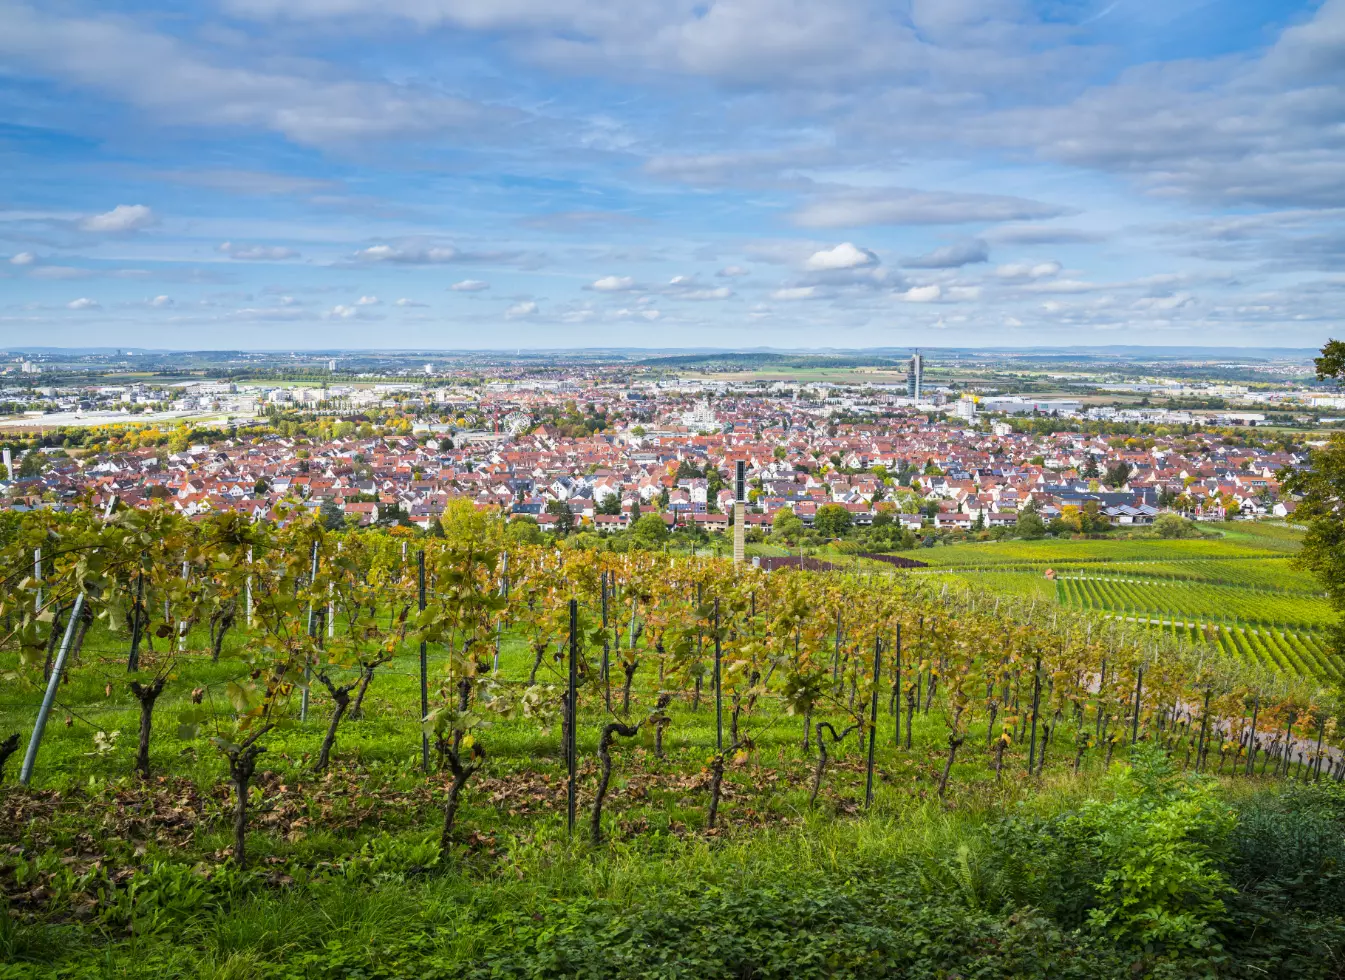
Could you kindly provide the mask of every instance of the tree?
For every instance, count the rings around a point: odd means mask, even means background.
[[[1311,571],[1318,577],[1332,606],[1338,611],[1345,611],[1345,433],[1333,433],[1328,443],[1310,451],[1310,468],[1295,471],[1287,469],[1279,474],[1284,492],[1302,496],[1293,518],[1294,522],[1308,525],[1303,547],[1294,560],[1301,567]],[[1332,339],[1322,349],[1322,355],[1315,361],[1317,376],[1323,380],[1345,381],[1345,342]],[[1338,623],[1333,631],[1332,642],[1336,653],[1345,652],[1345,627]]]
[[[319,518],[325,529],[330,530],[339,530],[345,527],[345,516],[339,505],[334,501],[329,499],[323,501],[319,509]]]
[[[546,507],[546,512],[555,517],[554,529],[559,534],[564,535],[573,531],[575,525],[574,516],[565,502],[557,500],[548,500]]]
[[[1160,538],[1174,539],[1191,537],[1195,535],[1195,529],[1191,522],[1175,513],[1163,513],[1156,518],[1152,527]]]
[[[781,537],[792,542],[805,529],[802,520],[788,508],[782,508],[776,512],[772,522],[772,535]]]
[[[827,537],[841,537],[850,529],[852,522],[852,517],[846,509],[838,504],[833,503],[824,505],[818,509],[814,519],[814,527],[822,534]]]
[[[1114,488],[1119,488],[1127,482],[1132,472],[1132,468],[1130,464],[1124,461],[1118,461],[1107,468],[1104,480],[1105,484]]]
[[[621,509],[621,498],[619,493],[614,492],[605,495],[599,503],[597,509],[598,514],[609,516],[619,516]]]
[[[1026,509],[1019,514],[1016,528],[1019,536],[1028,539],[1037,539],[1042,537],[1046,531],[1045,523],[1035,509]]]
[[[661,514],[650,513],[642,516],[634,522],[630,532],[633,544],[649,549],[657,549],[667,540],[669,532]]]
[[[1096,478],[1100,475],[1096,457],[1090,453],[1080,475],[1084,478],[1088,479],[1092,479]]]

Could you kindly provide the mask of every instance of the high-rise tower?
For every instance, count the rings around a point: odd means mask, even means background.
[[[909,364],[907,378],[908,397],[918,402],[922,397],[923,367],[923,359],[921,354],[917,351],[912,357]]]

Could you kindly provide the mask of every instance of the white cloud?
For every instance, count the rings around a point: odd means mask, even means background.
[[[688,300],[705,301],[727,299],[733,295],[733,291],[726,286],[712,288],[694,289],[675,294],[679,298]]]
[[[648,309],[632,310],[623,308],[612,314],[614,318],[621,319],[635,319],[639,318],[652,322],[661,318],[660,311],[653,309]]]
[[[749,274],[747,269],[738,265],[729,265],[719,270],[716,276],[725,277],[741,277]]]
[[[479,280],[467,279],[455,283],[450,286],[450,290],[458,292],[476,292],[486,290],[490,288],[489,283]]]
[[[946,297],[950,300],[956,302],[962,302],[975,301],[980,298],[982,291],[981,287],[977,286],[951,286],[946,291]]]
[[[787,301],[809,299],[818,297],[818,289],[814,286],[802,286],[798,287],[788,287],[777,289],[771,294],[773,299]]]
[[[906,302],[923,303],[935,302],[942,297],[942,288],[937,284],[923,286],[913,287],[899,294],[899,298]]]
[[[527,317],[535,315],[540,311],[537,303],[533,301],[521,301],[507,308],[504,315],[510,319]]]
[[[356,307],[348,305],[336,305],[327,314],[328,318],[347,319],[355,318],[359,312]]]
[[[12,256],[9,260],[10,264],[18,266],[25,266],[33,264],[37,259],[32,252],[21,252]]]
[[[290,248],[279,246],[268,246],[262,245],[242,246],[226,241],[217,246],[217,251],[228,256],[233,259],[251,261],[278,261],[297,257],[299,253]]]
[[[451,246],[416,247],[400,248],[384,244],[380,244],[357,251],[354,256],[357,261],[375,263],[416,264],[436,264],[453,262],[462,258],[461,253]]]
[[[399,307],[410,308],[425,308],[428,304],[410,299],[402,296],[395,301],[395,305]]]
[[[79,223],[79,227],[85,231],[99,233],[125,233],[140,230],[155,223],[156,219],[151,209],[143,205],[118,205],[110,211],[85,217]]]
[[[937,248],[927,254],[902,260],[902,265],[909,268],[940,269],[955,268],[987,261],[989,256],[988,244],[983,240],[975,239]]]
[[[1003,279],[1038,279],[1056,275],[1061,271],[1062,267],[1058,262],[1050,261],[1042,263],[1016,263],[1001,265],[996,270],[996,275]]]
[[[356,306],[370,306],[377,305],[381,302],[377,296],[369,295],[363,295],[356,302]]]
[[[89,278],[92,274],[89,269],[68,266],[50,265],[40,265],[35,267],[28,273],[31,278],[49,280],[69,280]]]
[[[638,287],[633,277],[609,275],[596,280],[587,288],[602,292],[616,292],[633,290]]]
[[[1180,292],[1169,296],[1161,297],[1144,297],[1134,302],[1133,308],[1140,310],[1159,311],[1171,311],[1194,305],[1196,301],[1192,294],[1185,292]]]
[[[246,127],[277,133],[302,144],[326,144],[440,132],[472,124],[480,126],[519,117],[522,113],[498,106],[488,118],[476,105],[437,93],[432,87],[346,80],[299,58],[256,59],[268,67],[248,68],[239,53],[233,62],[217,63],[210,55],[173,37],[137,27],[125,16],[60,16],[50,4],[30,5],[19,0],[6,0],[3,9],[4,30],[0,32],[0,57],[12,73],[21,67],[36,75],[93,92],[100,99],[120,101],[168,122],[231,130]],[[226,41],[220,47],[239,52]]]
[[[1104,285],[1081,280],[1067,279],[1033,282],[1021,287],[1025,292],[1054,294],[1075,294],[1099,291],[1110,287]]]
[[[71,301],[67,304],[67,308],[73,310],[83,310],[100,308],[100,303],[90,298],[82,297]]]
[[[166,295],[159,295],[149,301],[149,306],[157,308],[164,308],[172,306],[173,302],[172,298]]]
[[[796,224],[806,227],[826,228],[918,224],[959,224],[971,222],[997,222],[1055,217],[1070,212],[1066,207],[1010,196],[919,191],[901,188],[880,189],[843,189],[818,197],[805,205],[792,216]]]
[[[844,242],[830,249],[825,249],[814,252],[804,263],[804,268],[809,271],[831,271],[846,270],[877,265],[879,260],[873,252],[860,248],[849,242]]]

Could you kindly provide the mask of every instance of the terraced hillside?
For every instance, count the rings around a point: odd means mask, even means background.
[[[920,557],[939,569],[931,574],[954,574],[991,591],[1037,598],[1063,607],[1118,618],[1210,645],[1237,659],[1292,674],[1332,679],[1345,678],[1345,664],[1329,652],[1325,634],[1337,619],[1313,576],[1291,564],[1302,534],[1296,528],[1272,524],[1239,524],[1220,529],[1222,537],[1196,540],[1058,540],[991,542],[922,551]]]

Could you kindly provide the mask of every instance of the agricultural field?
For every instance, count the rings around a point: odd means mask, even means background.
[[[1292,565],[1292,554],[1300,547],[1301,530],[1277,523],[1237,523],[1219,526],[1219,539],[1054,540],[990,542],[920,550],[919,557],[940,569],[936,577],[951,573],[976,587],[1151,628],[1155,632],[1221,652],[1237,661],[1282,673],[1333,681],[1345,677],[1345,664],[1329,652],[1326,634],[1337,620],[1313,575]]]
[[[137,511],[112,521],[46,514],[20,530],[1,555],[12,588],[1,596],[0,734],[19,733],[0,800],[0,978],[500,978],[1068,977],[1334,975],[1345,950],[1345,889],[1327,869],[1345,859],[1345,763],[1329,690],[1226,669],[1173,640],[1158,658],[1136,645],[1134,625],[1084,631],[1032,598],[970,589],[951,576],[762,572],[721,561],[510,546],[503,528],[472,512],[445,522],[446,539],[324,530],[300,521],[277,530],[224,518],[199,526]],[[1103,886],[1129,876],[1157,885],[1124,898]],[[42,740],[29,739],[47,693],[52,707]],[[45,544],[43,574],[31,575],[34,542]]]

